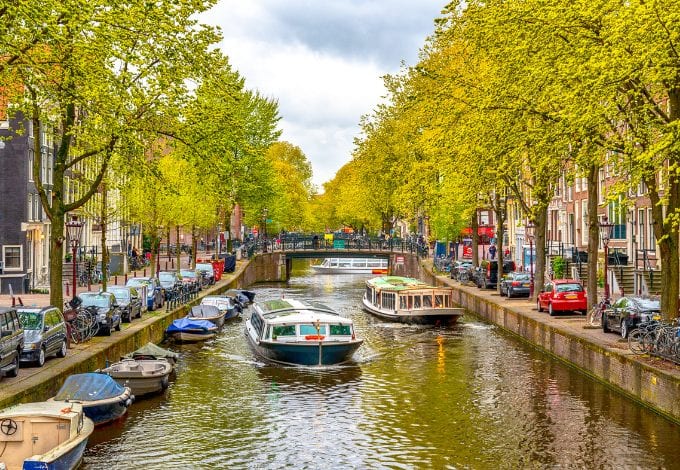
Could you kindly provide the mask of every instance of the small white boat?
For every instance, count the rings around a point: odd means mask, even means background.
[[[449,287],[436,287],[428,285],[417,279],[395,276],[383,276],[366,280],[366,290],[363,297],[363,306],[368,312],[389,320],[407,323],[420,323],[431,324],[454,323],[464,312],[463,308],[454,307],[453,298],[453,289]]]
[[[121,358],[121,360],[126,359],[148,360],[157,359],[164,359],[170,363],[174,368],[179,358],[179,354],[175,352],[160,347],[153,343],[150,342],[131,353]]]
[[[239,311],[237,311],[235,302],[233,298],[225,295],[210,295],[202,298],[200,305],[203,306],[212,306],[217,307],[218,310],[224,314],[222,323],[223,323],[238,316]],[[201,318],[213,321],[208,318],[198,316],[195,318]],[[191,313],[190,316],[194,316]],[[193,307],[192,312],[193,314]]]
[[[143,360],[129,359],[125,359],[99,371],[100,373],[107,374],[122,386],[130,388],[135,397],[161,392],[166,389],[169,383],[169,376],[174,367],[165,359],[149,359]]]
[[[257,303],[246,323],[245,332],[250,344],[259,355],[271,361],[288,365],[307,365],[318,366],[339,364],[349,361],[364,340],[356,338],[352,320],[341,316],[337,312],[318,302],[281,299]]]
[[[77,468],[80,464],[88,439],[94,429],[94,423],[85,416],[82,405],[78,403],[40,402],[19,405],[0,411],[0,468],[9,470],[47,469],[52,470]]]
[[[192,306],[186,318],[205,320],[213,323],[216,327],[220,328],[224,325],[225,319],[226,311],[221,311],[217,306],[213,305],[202,304],[200,305]]]
[[[326,258],[321,264],[311,266],[317,273],[336,274],[387,274],[389,268],[388,259],[384,258]]]

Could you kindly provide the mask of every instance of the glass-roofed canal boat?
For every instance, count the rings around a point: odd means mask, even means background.
[[[249,342],[257,354],[273,362],[289,365],[322,366],[340,364],[349,361],[364,340],[356,338],[353,322],[327,306],[318,302],[289,299],[279,299],[256,303],[246,323],[245,332]]]
[[[463,315],[465,309],[455,307],[453,301],[453,289],[449,287],[435,287],[413,278],[394,276],[382,276],[367,280],[363,301],[364,309],[373,314],[388,320],[406,323],[431,324],[448,324],[455,323],[459,317]]]

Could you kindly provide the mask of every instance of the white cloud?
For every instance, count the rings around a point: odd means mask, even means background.
[[[204,17],[203,21],[221,26],[224,37],[221,47],[233,65],[246,80],[246,86],[278,100],[281,117],[282,139],[300,147],[310,161],[314,171],[313,182],[320,187],[322,183],[331,179],[340,167],[350,160],[354,139],[359,133],[358,125],[361,115],[370,113],[385,92],[380,76],[398,71],[401,59],[412,65],[417,59],[417,52],[433,29],[434,20],[446,2],[441,0],[377,0],[371,1],[327,0],[322,2],[310,0],[223,0]]]

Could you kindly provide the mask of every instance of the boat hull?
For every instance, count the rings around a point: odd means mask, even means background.
[[[224,325],[225,321],[225,315],[224,313],[217,316],[207,317],[198,317],[190,316],[187,318],[191,318],[209,321],[214,324],[217,328],[221,328]]]
[[[110,403],[100,404],[94,404],[90,405],[86,402],[82,403],[85,415],[93,421],[95,426],[100,426],[117,420],[123,417],[126,413],[128,408],[131,403],[131,399],[129,397],[125,399],[121,398]]]
[[[169,334],[175,341],[182,342],[196,342],[208,340],[214,338],[217,333],[213,332],[187,331],[180,331]]]
[[[464,309],[460,308],[444,308],[428,309],[387,311],[379,308],[373,305],[364,297],[362,300],[364,309],[370,313],[384,319],[401,323],[416,324],[453,324],[464,314]]]
[[[269,342],[261,341],[255,344],[249,336],[249,342],[256,352],[261,356],[270,361],[288,365],[319,366],[337,365],[350,361],[352,356],[362,343],[362,340],[356,340],[349,342],[312,342],[308,341],[304,343],[299,342],[291,343]]]
[[[63,453],[59,453],[57,449],[58,456],[52,452],[45,454],[36,460],[29,459],[25,459],[22,470],[71,470],[79,467],[89,438],[94,428],[94,423],[86,418],[83,422],[83,427],[75,443],[70,446]]]

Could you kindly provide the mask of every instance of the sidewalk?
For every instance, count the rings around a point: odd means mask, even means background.
[[[45,307],[50,305],[50,294],[31,293],[29,294],[15,294],[14,301],[16,305],[20,305],[20,302],[27,306]],[[165,256],[161,256],[159,262],[161,271],[171,270],[176,270],[176,257],[169,259]],[[136,277],[147,277],[151,275],[151,267],[148,266],[143,269],[128,273],[127,278]],[[91,284],[88,290],[88,286],[77,287],[76,293],[89,292],[98,292],[101,288],[101,284]],[[125,285],[126,281],[126,275],[120,276],[112,276],[109,280],[108,285]],[[71,276],[62,279],[64,283],[69,285],[67,295],[66,286],[63,295],[64,301],[68,301],[73,295],[70,287],[71,283]],[[0,307],[8,307],[12,306],[12,297],[9,295],[0,295]],[[181,258],[181,269],[185,269],[189,268],[190,256],[183,254]],[[209,259],[214,253],[198,252],[197,259]]]

